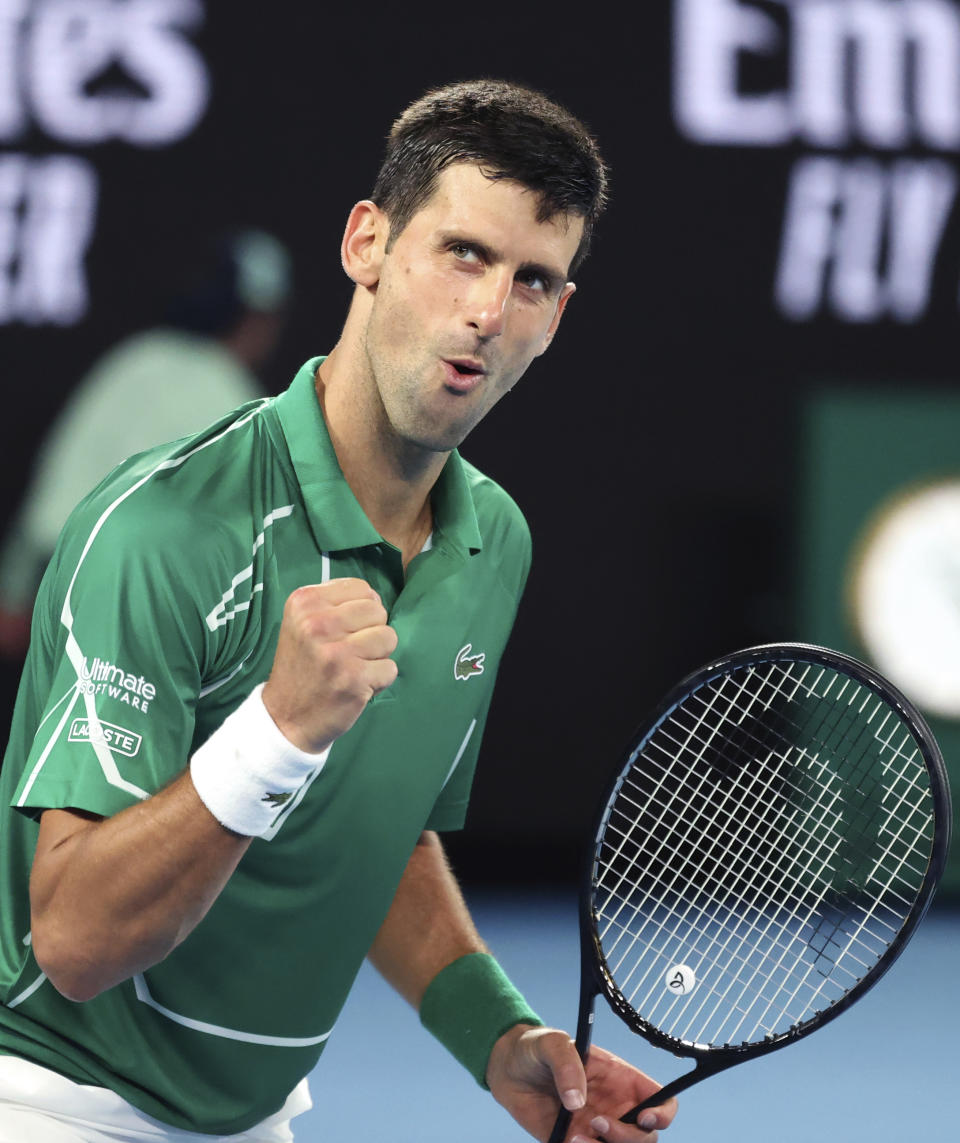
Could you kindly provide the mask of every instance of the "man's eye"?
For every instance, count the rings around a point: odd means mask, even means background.
[[[549,284],[540,273],[532,271],[519,274],[517,279],[525,286],[533,290],[540,292],[545,292],[549,289]]]
[[[450,247],[451,251],[457,259],[464,261],[471,261],[476,259],[476,252],[469,246],[461,242]]]

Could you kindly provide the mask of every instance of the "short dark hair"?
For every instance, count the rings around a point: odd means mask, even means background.
[[[607,172],[595,142],[582,122],[542,93],[505,80],[482,79],[457,83],[430,91],[403,111],[389,132],[386,151],[371,197],[389,218],[391,243],[433,194],[439,173],[449,165],[463,162],[477,164],[488,178],[519,182],[539,196],[538,221],[546,221],[561,213],[577,215],[584,220],[584,233],[569,270],[574,271],[586,255],[594,225],[607,201]]]

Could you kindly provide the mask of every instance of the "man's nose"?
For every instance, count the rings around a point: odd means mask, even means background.
[[[486,339],[495,337],[502,333],[505,321],[507,303],[512,289],[512,276],[507,272],[490,271],[475,283],[470,295],[467,319],[469,323],[476,328],[480,337]]]

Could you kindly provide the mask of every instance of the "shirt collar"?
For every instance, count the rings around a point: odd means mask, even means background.
[[[344,477],[336,456],[315,390],[315,372],[325,357],[310,358],[299,370],[290,386],[274,403],[302,493],[310,524],[321,550],[336,551],[381,543],[382,538],[368,519]],[[480,551],[482,543],[474,500],[465,466],[455,449],[449,456],[432,493],[434,520],[434,547],[450,545],[464,554]]]

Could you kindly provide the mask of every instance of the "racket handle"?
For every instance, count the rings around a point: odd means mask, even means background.
[[[659,1106],[703,1076],[703,1072],[694,1071],[681,1076],[658,1090],[645,1100],[638,1104],[620,1118],[621,1122],[636,1125],[637,1115],[649,1108]],[[571,1112],[561,1107],[547,1143],[562,1143],[572,1118]]]
[[[563,1107],[561,1107],[550,1136],[547,1143],[563,1143],[564,1139],[572,1117],[571,1113]]]

